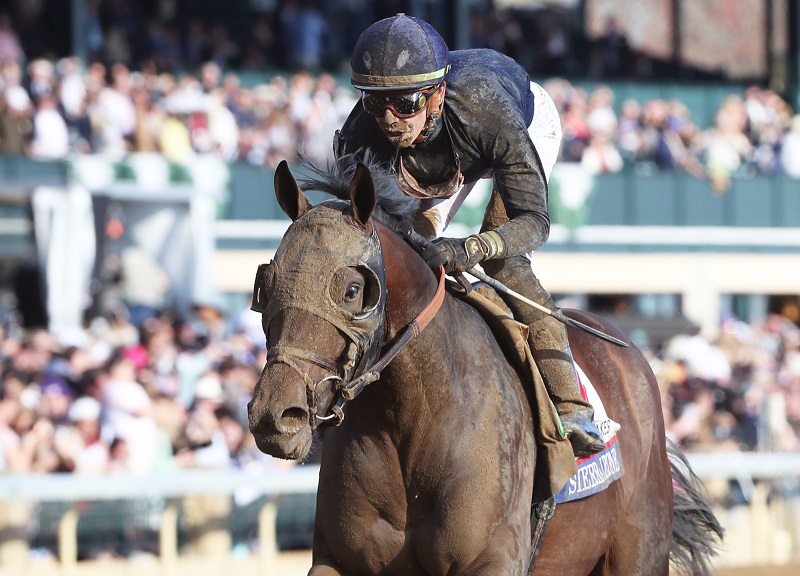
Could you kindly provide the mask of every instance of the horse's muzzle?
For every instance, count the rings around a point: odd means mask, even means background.
[[[260,451],[279,458],[300,459],[304,458],[310,449],[312,432],[309,423],[309,414],[306,406],[289,406],[282,409],[278,415],[269,410],[260,410],[255,398],[248,403],[248,417],[250,430]]]
[[[249,425],[251,432],[255,435],[282,435],[291,436],[296,434],[309,424],[309,416],[308,409],[303,406],[291,406],[283,409],[280,415],[276,417],[268,410],[264,411],[260,411],[255,404],[255,400],[251,400],[248,404],[248,413]]]

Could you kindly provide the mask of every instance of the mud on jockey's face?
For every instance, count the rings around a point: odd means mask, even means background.
[[[397,148],[406,148],[421,141],[424,137],[423,133],[429,121],[431,111],[437,114],[444,91],[444,87],[440,85],[420,90],[400,92],[364,92],[361,100],[365,111],[375,118],[381,130],[391,144]]]

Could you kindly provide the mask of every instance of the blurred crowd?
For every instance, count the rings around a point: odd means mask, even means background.
[[[332,132],[340,126],[357,99],[352,90],[338,85],[334,77],[328,74],[313,76],[306,72],[298,72],[288,77],[280,75],[253,87],[243,87],[235,73],[223,73],[215,62],[206,62],[196,74],[174,75],[153,70],[131,71],[125,64],[105,65],[95,61],[84,70],[76,58],[64,58],[54,63],[41,58],[30,62],[25,74],[17,62],[7,61],[0,67],[0,154],[25,154],[41,160],[60,160],[74,154],[102,154],[116,159],[133,152],[153,152],[162,154],[171,162],[182,163],[195,153],[216,153],[227,161],[273,166],[285,158],[294,159],[301,148],[312,161],[325,162],[332,147]]]
[[[772,313],[761,322],[748,324],[734,317],[727,318],[721,323],[719,335],[711,341],[699,333],[674,337],[651,362],[660,385],[667,434],[688,451],[761,451],[800,452],[800,328],[787,317]]]
[[[322,163],[330,158],[333,136],[359,97],[346,80],[347,60],[358,32],[375,19],[407,8],[447,30],[445,16],[435,3],[350,1],[337,4],[335,11],[323,1],[253,2],[246,28],[253,33],[246,39],[232,34],[226,24],[190,17],[183,28],[166,28],[164,22],[176,22],[178,8],[168,3],[148,20],[144,11],[128,0],[87,3],[95,31],[84,62],[76,57],[29,57],[24,46],[34,44],[29,19],[0,14],[0,154],[24,154],[44,160],[62,159],[80,152],[118,157],[131,152],[157,152],[180,164],[193,154],[213,152],[230,162],[243,162],[272,167],[283,159],[293,160],[301,149],[312,162]],[[616,101],[614,92],[603,84],[589,92],[563,78],[572,69],[560,59],[557,38],[532,56],[520,20],[507,11],[488,9],[472,11],[472,45],[495,48],[518,58],[547,89],[561,111],[564,137],[560,161],[582,163],[591,173],[616,172],[629,165],[658,170],[680,170],[710,181],[715,190],[726,191],[732,177],[780,173],[800,178],[800,117],[778,93],[755,85],[724,100],[710,125],[700,125],[685,102],[664,99]],[[593,70],[586,77],[596,80],[621,78],[633,63],[622,39],[605,39],[592,53]],[[565,17],[547,12],[536,15],[535,23],[563,22]],[[336,61],[324,61],[324,54],[337,54]]]
[[[144,317],[136,326],[124,311],[109,318],[96,317],[84,331],[58,339],[44,329],[19,329],[11,313],[0,329],[0,472],[9,473],[150,474],[183,468],[270,467],[284,464],[258,452],[247,426],[246,407],[266,356],[259,316],[248,309],[234,320],[212,305],[197,305],[191,319],[179,320],[169,311]]]
[[[54,161],[75,154],[101,154],[116,158],[132,152],[155,152],[178,164],[196,153],[216,153],[226,160],[270,167],[303,154],[321,164],[331,155],[333,136],[359,97],[335,68],[322,60],[321,38],[338,26],[336,54],[348,54],[358,32],[376,18],[400,11],[402,2],[345,1],[331,20],[314,1],[256,2],[248,40],[235,43],[228,27],[190,18],[184,31],[163,26],[175,13],[147,22],[135,2],[88,0],[88,64],[75,57],[28,57],[26,49],[34,39],[29,20],[0,15],[0,152]],[[231,317],[220,309],[204,308],[189,320],[167,312],[141,319],[121,313],[93,319],[83,332],[66,342],[43,330],[23,330],[11,320],[0,325],[0,472],[146,473],[179,467],[279,465],[256,450],[247,428],[246,405],[265,357],[264,339],[256,313],[245,310]],[[559,76],[564,70],[557,37],[549,44],[548,79],[538,77],[560,110],[564,137],[560,162],[579,163],[592,173],[612,173],[631,165],[657,170],[680,170],[711,181],[716,190],[726,190],[732,177],[781,173],[800,178],[800,118],[776,92],[755,86],[722,102],[710,126],[697,125],[685,103],[661,99],[617,102],[612,90],[602,85],[588,92]],[[800,446],[800,336],[797,325],[778,315],[754,326],[730,318],[713,342],[698,334],[676,339],[651,358],[663,391],[664,416],[669,434],[689,450],[703,448],[798,450]],[[525,60],[526,54],[518,25],[503,12],[472,21],[477,44],[497,48]],[[620,76],[618,42],[609,40],[595,60],[597,79]],[[287,72],[251,77],[246,73],[281,65]],[[433,3],[410,3],[433,11],[422,15],[437,24]],[[177,3],[164,2],[160,10],[174,10]]]
[[[55,63],[40,59],[31,62],[25,71],[12,60],[0,65],[0,154],[26,154],[36,159],[57,160],[77,153],[106,155],[117,158],[132,152],[156,152],[179,164],[194,154],[215,152],[228,162],[244,162],[273,168],[282,159],[293,161],[301,150],[312,162],[325,163],[332,152],[332,137],[357,102],[357,92],[328,72],[315,75],[303,71],[277,76],[252,86],[243,86],[237,73],[225,72],[214,62],[205,62],[197,74],[174,75],[153,70],[132,71],[122,63],[107,67],[97,61],[84,70],[75,58],[64,58]],[[719,106],[711,126],[699,126],[695,121],[684,102],[656,99],[640,102],[631,98],[617,104],[613,90],[602,84],[590,92],[559,77],[542,82],[560,109],[564,137],[560,161],[579,163],[592,173],[612,173],[631,165],[658,170],[680,170],[710,181],[715,190],[724,191],[732,178],[781,173],[800,178],[800,119],[782,97],[770,90],[751,85],[743,94],[732,94]]]
[[[561,153],[561,161],[582,163],[591,173],[607,173],[616,172],[631,164],[659,170],[681,170],[700,178],[708,178],[714,190],[723,191],[729,188],[731,177],[751,177],[757,174],[787,174],[795,178],[800,177],[800,165],[797,152],[800,145],[800,118],[780,95],[769,89],[751,85],[741,94],[730,94],[716,110],[711,126],[698,125],[686,104],[678,100],[654,99],[642,102],[629,98],[620,103],[615,102],[615,95],[608,86],[600,86],[589,94],[562,79],[551,79],[544,84],[561,111],[564,138]]]

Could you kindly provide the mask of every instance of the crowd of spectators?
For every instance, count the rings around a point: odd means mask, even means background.
[[[719,335],[711,340],[698,333],[674,337],[651,363],[662,391],[662,405],[667,434],[687,451],[761,451],[800,452],[800,329],[796,323],[781,314],[770,314],[761,322],[748,324],[734,317],[726,318],[721,324]]]
[[[84,330],[58,339],[44,329],[21,330],[10,315],[0,326],[0,474],[148,475],[193,469],[237,469],[261,475],[297,464],[260,453],[248,429],[246,409],[267,354],[258,314],[247,309],[232,314],[207,306],[188,321],[179,320],[169,310],[145,318],[136,326],[123,309],[109,318],[95,318]],[[660,350],[646,350],[659,383],[666,434],[688,452],[800,451],[800,327],[782,315],[769,315],[761,322],[747,324],[733,317],[723,321],[718,338],[711,340],[700,334],[677,335]],[[148,523],[147,507],[140,502],[126,529],[82,545],[89,557],[145,553],[153,547],[153,526]],[[713,493],[719,501],[734,505],[748,503],[748,486],[734,481]],[[306,512],[295,512],[298,524],[286,534],[307,547],[313,507]],[[53,558],[54,550],[40,528],[31,532],[37,539],[31,558]],[[101,526],[126,508],[89,507],[86,515]],[[236,551],[253,550],[257,545],[248,531],[236,537]],[[234,500],[252,515],[251,496],[236,493]],[[310,462],[317,462],[322,448],[315,448]],[[231,519],[235,518],[229,503],[222,508]],[[222,550],[230,548],[230,540],[223,538]]]
[[[310,39],[280,48],[272,32],[277,17],[286,40],[327,26],[314,2],[261,2],[261,16],[253,23],[255,46],[234,44],[226,28],[191,19],[179,40],[171,30],[131,17],[135,4],[122,0],[109,4],[90,2],[90,63],[74,57],[26,59],[24,45],[9,15],[0,15],[0,152],[54,161],[75,154],[100,154],[115,158],[134,152],[156,152],[179,164],[195,153],[216,153],[229,162],[246,162],[270,168],[303,152],[312,162],[324,163],[332,152],[332,135],[356,103],[358,94],[337,76],[321,70],[320,48]],[[0,332],[2,369],[0,411],[0,471],[150,472],[166,467],[205,465],[244,465],[262,460],[246,431],[245,405],[265,353],[259,325],[228,318],[224,330],[212,313],[194,323],[165,314],[135,324],[122,313],[111,319],[96,318],[77,342],[60,342],[44,329],[22,333],[7,322]],[[800,118],[776,92],[755,86],[724,100],[710,126],[698,126],[685,103],[661,99],[615,102],[615,92],[602,84],[590,92],[561,77],[540,79],[560,110],[564,137],[560,162],[579,163],[592,173],[616,172],[628,165],[683,171],[709,180],[718,191],[726,189],[731,177],[782,172],[800,178]],[[664,390],[665,420],[671,435],[687,447],[715,444],[741,448],[797,449],[800,426],[800,360],[797,327],[772,316],[761,327],[734,321],[724,324],[721,339],[712,345],[697,334],[653,358]],[[482,44],[513,53],[523,51],[518,23],[500,11],[474,21],[473,36]],[[343,1],[336,25],[353,33],[337,35],[345,53],[356,31],[381,14],[364,12],[367,1]],[[766,440],[757,416],[777,391],[785,418],[779,441]],[[257,60],[275,51],[284,54],[289,71],[245,83],[246,73],[278,62]],[[553,41],[551,70],[557,71],[558,41]],[[713,375],[700,373],[710,364],[718,369]],[[134,69],[124,62],[138,58],[141,64]]]
[[[259,474],[295,465],[260,453],[248,429],[246,408],[267,353],[259,315],[247,309],[230,313],[212,306],[196,307],[194,317],[183,322],[168,310],[145,316],[135,325],[123,308],[109,318],[94,318],[83,331],[57,338],[44,329],[21,329],[12,313],[0,324],[0,474],[31,474],[130,475],[161,474],[190,469],[239,469]],[[740,451],[763,450],[790,452],[800,451],[800,328],[786,317],[772,314],[760,322],[747,324],[731,316],[722,323],[718,338],[711,340],[699,334],[677,335],[660,350],[645,349],[658,380],[667,435],[688,451]],[[140,533],[127,544],[142,546],[150,540]],[[311,458],[312,463],[322,454],[318,447]],[[740,493],[732,488],[727,497]],[[111,513],[100,508],[95,514]]]
[[[248,310],[242,313],[240,321],[228,321],[222,311],[212,306],[198,306],[192,320],[181,321],[168,311],[142,320],[137,327],[124,311],[108,319],[98,317],[84,330],[60,340],[44,329],[20,329],[10,313],[0,329],[0,472],[13,473],[147,474],[194,467],[220,468],[281,465],[258,451],[247,428],[246,408],[266,354],[258,315]]]
[[[136,327],[124,312],[107,319],[95,318],[84,331],[59,340],[44,329],[21,330],[13,321],[13,315],[0,325],[0,474],[29,474],[130,475],[161,474],[190,469],[236,469],[263,474],[296,464],[259,453],[247,426],[246,408],[266,355],[259,315],[247,309],[232,314],[206,307],[190,321],[181,321],[168,311],[148,317]],[[675,337],[661,351],[646,350],[659,383],[667,434],[686,451],[740,451],[763,450],[794,452],[800,451],[800,328],[782,315],[769,315],[763,322],[747,324],[733,317],[723,322],[719,337],[712,341],[697,333]],[[147,553],[154,541],[142,510],[137,509],[136,516],[128,519],[130,534],[107,534],[86,549],[88,555]],[[734,483],[717,497],[734,504],[747,502],[746,487]],[[122,508],[89,508],[93,519],[114,517]],[[53,551],[43,540],[30,558],[53,558]],[[256,545],[251,537],[239,536],[235,549],[240,551]],[[305,528],[293,528],[292,537],[307,537]],[[310,513],[299,513],[302,521],[312,517]],[[317,447],[311,461],[322,454]]]
[[[609,87],[602,85],[589,93],[562,79],[552,79],[545,82],[545,87],[553,97],[561,113],[564,136],[561,162],[581,162],[591,173],[606,173],[620,171],[625,165],[637,165],[659,170],[680,170],[699,178],[707,178],[714,189],[721,192],[728,188],[732,177],[751,177],[758,174],[787,174],[793,177],[800,176],[796,151],[798,145],[800,120],[786,100],[770,89],[750,85],[742,94],[733,93],[725,98],[715,113],[711,126],[699,125],[686,104],[678,100],[654,99],[642,102],[629,98],[615,106],[615,95]]]
[[[41,160],[60,160],[75,154],[100,154],[117,159],[131,152],[160,152],[171,162],[182,163],[195,153],[216,153],[226,160],[273,166],[285,158],[293,159],[302,147],[311,160],[324,162],[331,147],[333,131],[341,124],[357,99],[351,89],[339,85],[329,73],[313,76],[303,71],[287,77],[280,75],[253,87],[244,87],[235,73],[224,74],[215,62],[204,63],[196,75],[186,74],[178,77],[153,70],[132,71],[124,64],[106,65],[95,61],[84,70],[75,58],[65,58],[54,63],[40,58],[30,62],[25,72],[17,62],[7,61],[0,68],[0,154],[25,154]]]
[[[152,69],[133,71],[121,63],[108,67],[96,61],[85,68],[74,58],[64,58],[54,63],[40,58],[25,67],[8,59],[0,67],[0,154],[24,154],[42,160],[59,160],[74,154],[102,154],[116,159],[131,152],[156,152],[179,164],[195,153],[216,153],[227,161],[274,167],[282,159],[294,160],[301,150],[312,162],[323,163],[331,156],[333,135],[357,102],[357,94],[350,86],[328,73],[313,75],[302,70],[246,86],[237,73],[225,72],[214,62],[205,62],[196,74],[186,73],[177,76]],[[726,191],[733,177],[781,173],[800,178],[797,149],[800,145],[800,119],[783,98],[771,90],[753,86],[741,94],[732,94],[720,105],[710,126],[698,125],[685,103],[663,99],[640,101],[630,98],[617,104],[613,90],[602,84],[590,92],[560,77],[542,81],[561,112],[564,137],[560,161],[580,163],[591,173],[616,172],[631,164],[657,170],[679,170],[709,180],[715,190]]]
[[[180,11],[187,8],[176,2],[140,5],[129,0],[86,1],[86,58],[45,56],[47,39],[37,32],[46,24],[42,3],[20,4],[13,13],[0,14],[0,152],[56,161],[77,154],[100,154],[115,158],[137,152],[156,152],[179,164],[195,153],[216,153],[225,160],[272,167],[301,153],[317,164],[329,160],[333,134],[356,103],[358,95],[340,75],[359,31],[375,20],[403,10],[421,16],[446,30],[445,16],[436,2],[350,0],[331,4],[304,0],[249,2],[246,39],[231,31],[232,20],[214,21]],[[263,354],[259,334],[238,332],[201,341],[192,324],[166,315],[135,325],[121,317],[94,320],[78,347],[59,342],[45,331],[3,334],[0,340],[2,361],[2,469],[47,472],[57,470],[94,471],[119,469],[127,458],[131,471],[150,471],[161,466],[254,458],[243,427],[243,406]],[[614,91],[602,84],[589,92],[560,76],[570,70],[565,48],[571,33],[563,14],[546,10],[535,19],[545,30],[542,52],[533,53],[522,29],[524,20],[480,1],[471,8],[472,43],[501,50],[549,77],[537,78],[553,98],[561,114],[564,138],[559,162],[579,163],[592,173],[616,172],[628,165],[683,171],[710,181],[716,190],[726,190],[732,177],[781,172],[800,178],[800,119],[781,95],[755,85],[724,100],[710,126],[698,125],[685,103],[663,99],[615,101]],[[776,327],[776,319],[764,326],[728,331],[724,354],[713,348],[724,373],[709,379],[697,376],[691,361],[677,356],[659,360],[667,393],[665,417],[674,436],[686,445],[703,441],[696,427],[712,403],[721,415],[712,436],[720,440],[726,425],[736,442],[749,449],[757,446],[754,416],[772,386],[785,391],[786,414],[798,426],[795,331]],[[592,53],[590,79],[624,77],[630,50],[613,18],[605,38]],[[699,335],[683,343],[682,354],[696,354],[702,340]],[[267,70],[285,72],[252,75]]]
[[[197,304],[191,319],[181,320],[169,309],[156,314],[131,315],[127,308],[92,320],[85,329],[60,338],[43,328],[20,328],[14,309],[5,312],[0,323],[0,474],[151,475],[162,475],[181,470],[237,469],[256,475],[297,464],[260,453],[248,428],[246,408],[266,357],[259,316],[248,309],[239,314],[228,314],[213,305]],[[150,521],[163,501],[146,500],[82,506],[90,539],[81,536],[80,553],[87,558],[150,553],[157,548],[157,526]],[[229,550],[235,534],[238,554],[256,543],[246,524],[258,509],[258,493],[240,489],[234,499],[242,518],[231,520],[231,533],[191,539],[196,551]],[[31,546],[29,559],[44,560],[54,559],[56,550],[48,517],[58,511],[58,503],[37,503],[29,512],[36,521],[25,530]],[[211,508],[226,516],[233,513],[227,498],[190,496],[183,503],[183,530],[206,522]],[[283,538],[306,538],[306,516],[301,515],[299,528]],[[321,453],[316,449],[308,462],[316,462]],[[300,510],[308,505],[302,500]]]
[[[445,30],[449,29],[437,3],[352,0],[335,4],[302,0],[249,2],[246,39],[231,32],[229,23],[181,13],[178,3],[163,3],[155,13],[128,0],[105,2],[87,1],[88,18],[85,62],[75,57],[29,56],[25,51],[40,54],[31,22],[41,22],[42,10],[18,10],[12,15],[0,13],[0,154],[24,154],[43,160],[63,159],[73,154],[92,153],[117,157],[132,152],[159,152],[178,164],[194,153],[216,152],[227,161],[273,166],[283,159],[293,160],[301,149],[315,163],[329,159],[333,134],[356,103],[358,95],[344,79],[351,47],[359,31],[373,20],[400,11],[418,14]],[[684,102],[662,99],[616,101],[614,92],[603,84],[589,92],[565,79],[571,68],[562,61],[566,19],[557,12],[538,12],[533,22],[547,30],[544,52],[533,54],[523,31],[524,17],[477,3],[471,10],[471,44],[498,49],[519,59],[547,89],[561,111],[564,137],[560,161],[581,163],[592,173],[615,172],[630,164],[661,170],[680,170],[708,180],[718,192],[728,189],[731,177],[781,173],[800,178],[800,118],[778,93],[755,85],[724,100],[710,125],[701,125]],[[597,80],[620,78],[630,55],[621,38],[598,45],[588,78]]]

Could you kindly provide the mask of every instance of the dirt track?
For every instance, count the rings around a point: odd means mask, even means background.
[[[800,573],[800,565],[795,564],[788,566],[772,566],[720,569],[717,573],[718,576],[795,576]]]
[[[181,558],[174,572],[175,576],[181,576],[189,574],[193,576],[217,576],[221,574],[235,574],[239,576],[259,576],[258,566],[254,558],[219,561],[195,558]],[[161,567],[156,559],[129,561],[114,561],[80,562],[74,576],[162,576]],[[280,576],[306,576],[311,563],[311,553],[305,550],[279,553],[277,571]],[[768,566],[740,568],[720,568],[715,572],[716,576],[795,576],[800,574],[800,565],[795,564],[790,566]],[[17,571],[11,572],[0,568],[0,576],[60,576],[61,572],[56,563],[33,565],[21,573]]]
[[[720,568],[715,572],[716,576],[797,576],[800,572],[800,565],[796,564],[789,566],[760,566],[754,567]],[[310,553],[302,552],[295,552],[281,554],[281,568],[278,573],[282,576],[306,576],[311,561]]]

